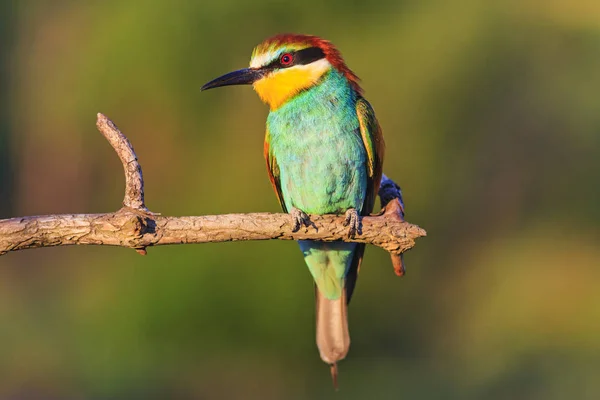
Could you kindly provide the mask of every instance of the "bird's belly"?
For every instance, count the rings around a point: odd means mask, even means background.
[[[367,180],[364,150],[355,135],[348,135],[348,138],[339,138],[331,143],[323,143],[319,141],[306,141],[293,149],[282,159],[278,157],[283,197],[288,210],[294,207],[298,208],[308,213],[320,214],[333,213],[342,213],[351,208],[356,208],[360,213],[365,197]]]

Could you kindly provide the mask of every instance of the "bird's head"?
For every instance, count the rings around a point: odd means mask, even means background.
[[[269,105],[273,111],[300,92],[318,84],[324,76],[334,69],[343,74],[353,88],[360,93],[361,89],[358,83],[359,79],[346,65],[340,53],[331,43],[316,36],[291,34],[282,34],[267,39],[255,48],[252,54],[249,68],[241,69],[224,75],[209,82],[203,86],[202,90],[231,85],[251,84],[262,100]]]

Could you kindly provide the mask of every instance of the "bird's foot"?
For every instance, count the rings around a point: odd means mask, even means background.
[[[292,231],[295,232],[299,230],[301,226],[309,227],[313,224],[308,215],[303,211],[293,206],[290,212],[292,223]]]
[[[351,208],[346,211],[345,216],[345,220],[343,224],[345,226],[349,226],[348,235],[349,238],[353,238],[356,233],[360,234],[360,220],[359,215],[356,209]]]

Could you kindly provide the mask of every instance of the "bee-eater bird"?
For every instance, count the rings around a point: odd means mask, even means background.
[[[311,223],[307,214],[345,214],[351,236],[359,229],[359,217],[372,213],[381,178],[384,149],[384,142],[381,129],[371,106],[363,97],[358,77],[347,67],[339,51],[330,42],[315,36],[291,34],[281,34],[267,39],[254,49],[249,67],[226,74],[205,84],[202,90],[230,85],[251,84],[260,97],[271,108],[267,119],[264,152],[270,180],[283,210],[291,214],[294,230]],[[347,318],[347,306],[353,294],[365,244],[333,242],[299,241],[300,247],[316,285],[316,341],[322,360],[331,366],[332,377],[337,387],[337,362],[346,356],[350,342]]]

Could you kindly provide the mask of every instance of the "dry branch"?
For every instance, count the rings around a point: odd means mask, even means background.
[[[343,225],[344,216],[326,215],[311,215],[312,226],[293,232],[290,216],[286,214],[261,213],[176,217],[161,216],[150,212],[145,208],[142,170],[130,142],[109,119],[102,114],[98,114],[97,126],[117,153],[123,165],[126,184],[123,208],[113,213],[97,214],[56,215],[23,217],[0,220],[0,255],[13,251],[41,247],[73,245],[108,245],[132,248],[145,255],[145,247],[160,245],[272,239],[295,240],[343,241],[372,244],[380,247],[391,253],[397,273],[401,272],[397,263],[401,261],[400,255],[414,246],[416,238],[427,235],[423,229],[403,221],[404,213],[400,188],[391,180],[384,175],[379,193],[384,209],[379,215],[361,218],[361,231],[354,237],[348,238],[348,228]]]

